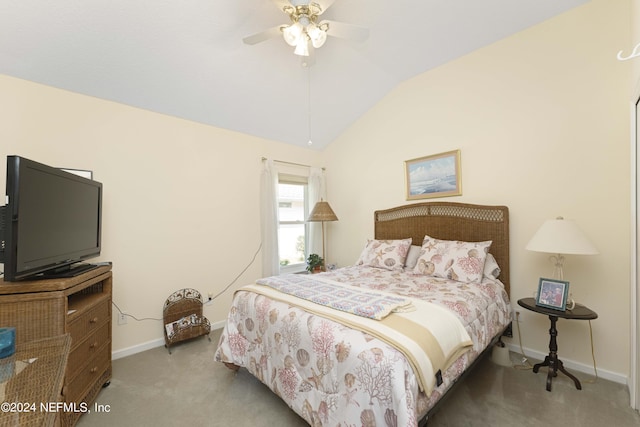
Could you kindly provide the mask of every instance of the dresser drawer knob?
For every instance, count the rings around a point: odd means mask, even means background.
[[[91,349],[95,349],[97,347],[98,343],[96,342],[92,343],[89,347]]]
[[[99,370],[98,369],[97,367],[93,367],[90,371],[90,373],[95,373]]]
[[[96,323],[98,322],[98,318],[97,316],[93,318],[90,321],[90,323]]]

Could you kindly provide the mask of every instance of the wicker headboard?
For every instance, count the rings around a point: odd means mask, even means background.
[[[444,240],[457,240],[474,242],[492,240],[490,252],[496,259],[501,269],[500,279],[510,295],[509,240],[509,218],[508,207],[479,205],[450,202],[426,202],[406,205],[374,212],[374,233],[376,239],[396,239],[412,237],[414,245],[421,245],[425,235]]]

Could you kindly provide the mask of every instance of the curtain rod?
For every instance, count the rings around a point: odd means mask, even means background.
[[[273,161],[278,163],[291,165],[309,168],[313,167],[312,166],[304,164],[291,162],[287,161],[283,161],[274,159]],[[260,158],[263,162],[267,160],[269,160],[265,157]],[[324,171],[325,169],[325,167],[320,168]]]

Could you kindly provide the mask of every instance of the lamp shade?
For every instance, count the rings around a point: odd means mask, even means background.
[[[338,219],[328,202],[324,201],[321,198],[321,201],[317,202],[309,215],[307,221],[313,222],[326,221],[337,221]]]
[[[301,56],[309,56],[309,41],[306,35],[300,37],[297,43],[296,47],[294,51],[294,54]]]
[[[532,251],[559,254],[592,255],[598,254],[598,251],[588,239],[574,221],[565,219],[559,217],[553,220],[546,220],[527,244],[526,249]]]
[[[309,37],[314,48],[318,48],[322,47],[325,42],[327,37],[327,32],[322,29],[313,23],[311,23],[307,28],[307,33]]]
[[[296,46],[300,39],[304,30],[302,26],[299,22],[293,24],[282,29],[283,39],[291,46]]]

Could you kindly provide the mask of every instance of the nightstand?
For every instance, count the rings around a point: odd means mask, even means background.
[[[533,372],[537,373],[540,367],[549,366],[546,384],[546,390],[551,392],[551,386],[552,378],[557,376],[557,370],[563,373],[573,380],[575,385],[578,390],[582,389],[581,385],[579,380],[565,369],[562,362],[557,355],[558,348],[556,340],[557,334],[556,323],[559,318],[579,320],[592,320],[598,317],[595,312],[585,306],[576,304],[573,310],[569,310],[563,311],[550,309],[545,307],[537,306],[534,298],[525,298],[518,300],[518,305],[524,308],[537,313],[546,315],[549,317],[551,324],[549,331],[550,336],[549,349],[549,354],[542,363],[534,365]]]

